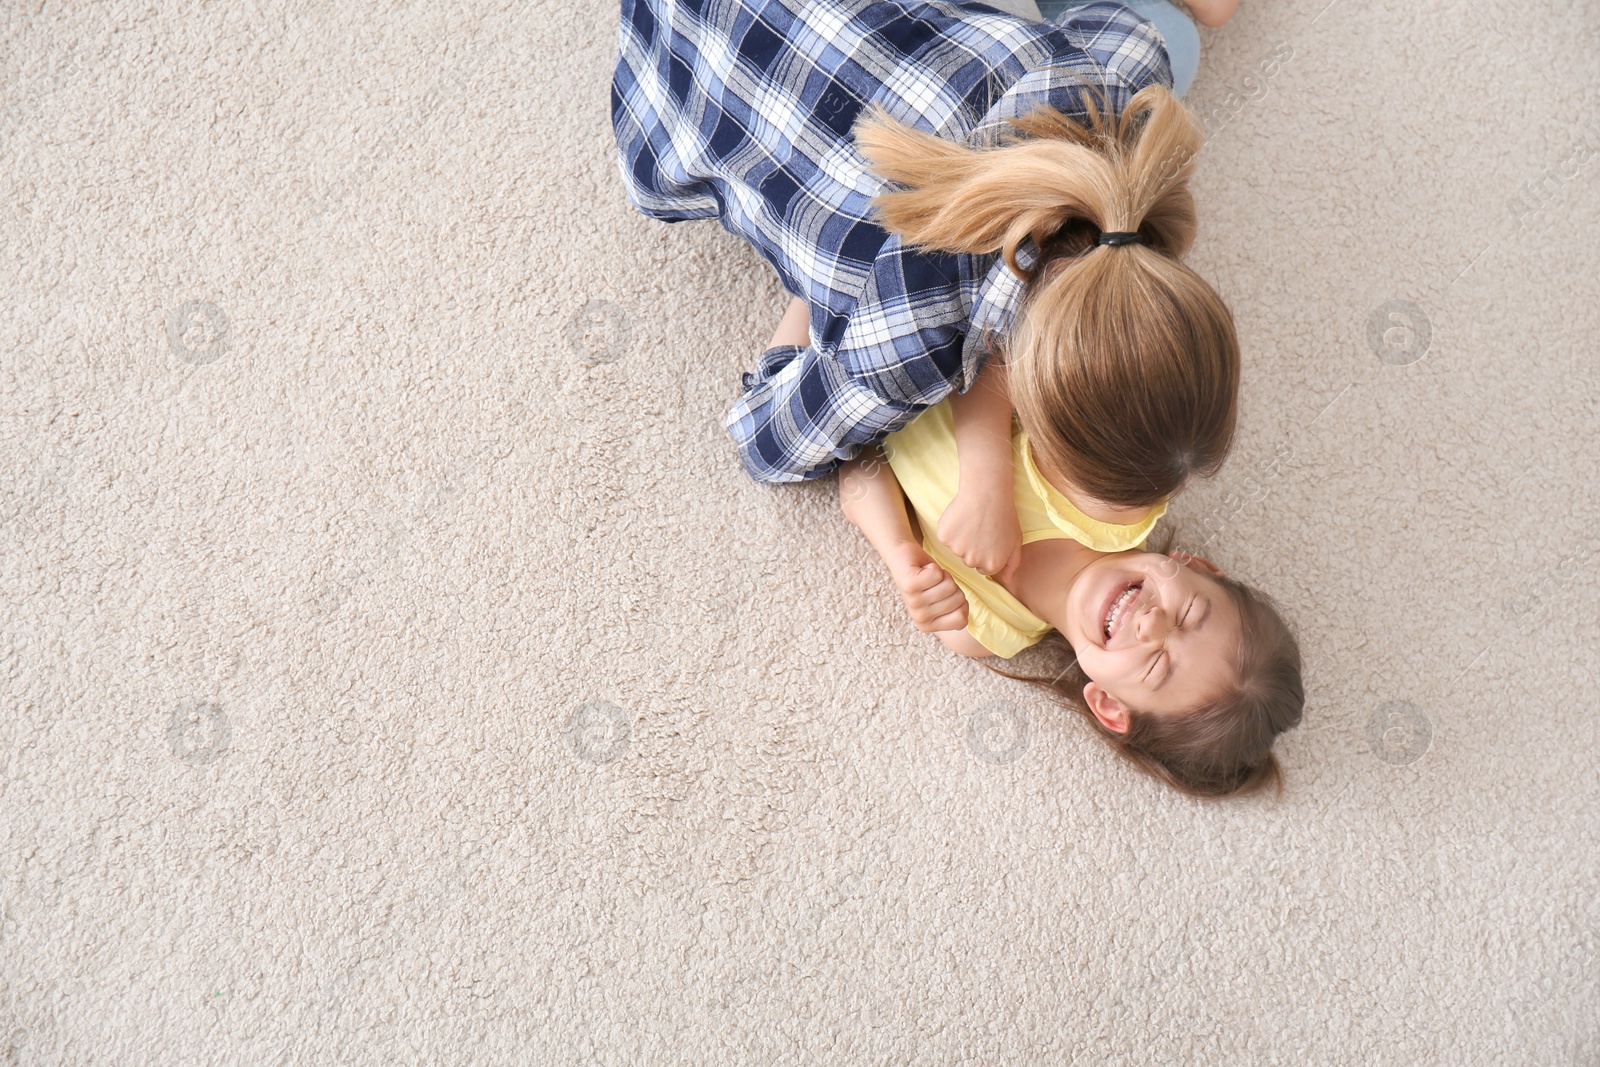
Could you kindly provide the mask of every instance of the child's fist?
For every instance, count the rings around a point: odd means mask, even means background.
[[[1004,585],[1014,573],[1021,558],[1022,533],[1013,497],[998,493],[959,491],[940,516],[936,532],[937,539],[977,572],[996,578]]]
[[[898,547],[888,558],[892,577],[912,618],[920,631],[927,632],[963,629],[968,622],[968,607],[964,595],[953,579],[928,556],[919,545],[908,542]]]

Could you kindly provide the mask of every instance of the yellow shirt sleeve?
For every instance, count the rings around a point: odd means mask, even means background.
[[[968,602],[968,632],[995,655],[1008,659],[1043,638],[1053,627],[1034,614],[999,583],[969,567],[933,536],[940,517],[956,495],[960,473],[949,398],[925,410],[907,426],[884,438],[884,453],[919,521],[924,550],[953,578]],[[1013,488],[1024,544],[1050,538],[1069,537],[1098,552],[1117,552],[1140,546],[1165,512],[1166,502],[1157,505],[1137,524],[1122,526],[1099,522],[1085,515],[1039,473],[1027,437],[1013,418],[1012,431],[1014,480]]]

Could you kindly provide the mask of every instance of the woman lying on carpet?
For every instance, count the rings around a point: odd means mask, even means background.
[[[1071,2],[1048,21],[1019,17],[987,5],[915,0],[623,0],[610,104],[620,173],[629,202],[645,216],[671,223],[714,218],[772,265],[808,333],[764,351],[725,421],[747,473],[760,482],[795,482],[822,476],[946,397],[970,390],[996,339],[1006,337],[1021,419],[1043,454],[1057,452],[1058,425],[1082,414],[1061,406],[1062,384],[1083,373],[1119,378],[1133,391],[1158,378],[1198,394],[1234,387],[1238,357],[1231,319],[1217,292],[1180,261],[1196,230],[1187,184],[1201,136],[1174,96],[1192,74],[1199,41],[1191,19],[1166,0]],[[1177,315],[1189,323],[1189,343],[1182,351],[1125,356],[1086,350],[1091,372],[1065,366],[1077,357],[1061,347],[1074,286],[1104,283],[1113,294],[1113,310],[1157,325]],[[1189,474],[1215,471],[1231,443],[1231,422],[1197,418],[1186,441],[1144,439],[1142,426],[1123,426],[1120,443],[1137,492],[1118,504],[1146,507],[1174,492]],[[1123,247],[1073,281],[1050,262],[1072,252],[1072,219],[1088,220]],[[1105,137],[1084,131],[1103,117],[1115,120],[1134,157],[1132,187],[1102,159]],[[1194,15],[1213,26],[1230,15],[1234,0],[1196,0]],[[873,174],[858,118],[892,151]],[[1037,143],[988,152],[1015,127],[1037,136]],[[1022,345],[1012,325],[1027,303],[1033,341]],[[883,197],[883,179],[918,182],[921,190]],[[1136,137],[1139,111],[1151,111],[1148,133]],[[1189,399],[1214,410],[1206,395]]]

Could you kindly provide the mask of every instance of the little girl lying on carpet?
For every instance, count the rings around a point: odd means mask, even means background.
[[[1107,511],[1068,484],[1066,493],[1038,470],[1027,434],[1013,421],[1004,445],[1012,457],[1014,514],[1020,521],[1022,547],[997,578],[976,571],[932,535],[955,497],[960,469],[951,400],[945,400],[884,440],[880,453],[856,458],[840,467],[842,509],[883,558],[919,630],[932,631],[961,655],[1010,657],[1056,630],[1055,645],[1070,645],[1071,665],[1046,683],[1140,769],[1196,797],[1239,795],[1282,784],[1282,770],[1270,749],[1277,734],[1299,723],[1304,700],[1298,646],[1269,599],[1196,556],[1137,551],[1166,507],[1158,505],[1130,526],[1101,521]],[[983,376],[1004,377],[992,363]]]

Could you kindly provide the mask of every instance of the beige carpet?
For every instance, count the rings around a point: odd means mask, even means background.
[[[1600,14],[1580,3],[1251,0],[1206,45],[1191,103],[1211,135],[1195,183],[1203,230],[1191,260],[1232,302],[1247,359],[1242,440],[1223,475],[1183,496],[1173,512],[1219,562],[1279,597],[1304,636],[1310,698],[1305,724],[1279,742],[1291,786],[1281,801],[1194,802],[1133,774],[1076,718],[916,632],[862,538],[838,515],[833,482],[762,488],[743,475],[720,422],[786,303],[773,270],[714,222],[667,226],[631,212],[616,174],[608,111],[616,5],[361,6],[12,1],[0,6],[0,294],[0,593],[0,1064],[1600,1064],[1600,719],[1597,340],[1600,336]]]

